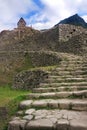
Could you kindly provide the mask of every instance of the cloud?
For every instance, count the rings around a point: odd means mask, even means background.
[[[49,21],[45,23],[41,22],[38,22],[32,25],[33,27],[34,28],[40,30],[51,28],[53,25],[54,27],[54,23]]]
[[[11,28],[15,26],[16,24],[16,23],[20,17],[26,15],[26,14],[32,12],[30,11],[37,10],[38,9],[37,5],[31,0],[20,0],[22,1],[18,0],[0,0],[0,30],[2,30],[2,28],[5,29],[9,28],[7,27]]]
[[[56,24],[61,20],[77,13],[81,16],[87,21],[87,0],[20,0],[0,0],[0,30],[7,29],[11,29],[16,27],[16,24],[20,17],[24,17],[27,22],[28,25],[32,25],[34,28],[39,29],[49,28]]]
[[[34,22],[33,26],[38,29],[40,28],[43,29],[44,27],[49,28],[56,24],[57,23],[61,20],[77,13],[81,16],[86,20],[87,18],[87,0],[52,0],[54,1],[46,0],[40,0],[41,2],[44,6],[43,10],[34,17],[34,20],[36,20],[36,25]],[[43,16],[45,17],[40,17]],[[85,17],[84,15],[85,13]],[[32,18],[33,20],[33,17]]]
[[[87,21],[87,15],[83,15],[82,17],[85,21],[86,23]]]

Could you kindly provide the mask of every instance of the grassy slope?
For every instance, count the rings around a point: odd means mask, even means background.
[[[21,100],[25,99],[25,96],[24,95],[29,93],[29,91],[12,90],[9,86],[4,86],[6,87],[3,86],[1,87],[0,88],[0,107],[2,107],[6,109],[7,110],[7,114],[5,116],[4,114],[4,119],[2,115],[0,115],[0,130],[7,130],[6,125],[7,127],[7,124],[12,116],[13,116],[18,109],[18,105]]]
[[[0,130],[7,130],[6,125],[7,127],[7,124],[11,118],[16,112],[18,109],[18,107],[17,107],[20,101],[24,100],[25,99],[25,95],[31,92],[29,91],[15,90],[11,89],[11,86],[7,86],[9,85],[5,86],[0,86],[0,107],[6,107],[6,108],[8,112],[8,113],[5,119],[1,119],[0,122]],[[40,69],[44,70],[49,71],[53,70],[56,66],[49,66],[45,67],[38,67],[30,69],[29,67],[29,70],[36,70]]]
[[[4,106],[10,102],[8,101],[10,101],[18,97],[19,96],[26,95],[24,94],[30,93],[28,91],[24,91],[18,90],[20,91],[16,90],[12,90],[9,86],[4,86],[6,87],[3,86],[1,87],[0,88],[0,107]]]
[[[11,60],[8,60],[7,64],[5,60],[2,64],[0,62],[0,86],[2,86],[6,84],[12,84],[14,76],[18,73],[24,70],[25,70],[29,69],[33,67],[29,57],[21,57],[23,58],[19,57],[18,59],[10,61]],[[8,63],[8,67],[7,65]]]

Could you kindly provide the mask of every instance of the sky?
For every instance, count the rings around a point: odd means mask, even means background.
[[[63,19],[73,15],[77,13],[87,22],[87,0],[0,0],[0,31],[5,30],[10,30],[17,27],[17,23],[20,18],[23,17],[25,20],[27,24],[27,26],[31,26],[36,29],[40,30],[41,29],[47,29],[52,27],[56,24],[61,20],[63,20]]]

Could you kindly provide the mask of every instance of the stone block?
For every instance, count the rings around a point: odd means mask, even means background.
[[[58,119],[57,130],[69,130],[70,125],[69,127],[69,121],[65,119],[60,119],[59,121]]]
[[[51,121],[48,119],[37,119],[39,120],[30,121],[27,125],[26,130],[53,130],[53,125],[52,121]]]
[[[9,121],[8,130],[25,130],[25,126],[27,122],[26,120],[14,120],[10,122]]]

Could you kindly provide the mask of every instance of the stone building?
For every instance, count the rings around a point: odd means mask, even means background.
[[[24,19],[22,18],[21,17],[17,24],[18,28],[22,28],[26,27],[26,23]]]
[[[79,35],[84,34],[82,33],[86,33],[87,35],[87,29],[82,27],[83,26],[78,26],[67,24],[60,24],[58,25],[59,35],[58,33],[59,42],[63,41],[61,42],[63,42],[67,41],[73,37]]]

